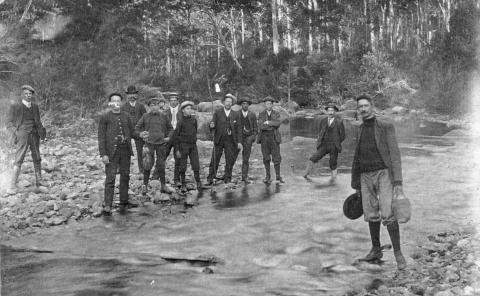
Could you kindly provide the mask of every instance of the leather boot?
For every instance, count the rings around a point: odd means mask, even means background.
[[[263,181],[265,183],[269,183],[271,182],[270,167],[270,162],[264,162],[265,170],[266,175]]]
[[[400,235],[399,226],[398,222],[395,221],[387,226],[387,228],[392,244],[394,252],[394,255],[397,263],[397,267],[400,271],[406,268],[406,261],[401,251],[400,246]]]
[[[360,260],[362,261],[373,261],[381,259],[383,256],[380,243],[380,226],[381,226],[380,222],[369,222],[369,227],[372,245],[372,249],[370,251],[365,257]]]
[[[39,163],[34,163],[34,167],[36,183],[36,187],[39,187],[44,185],[40,182],[42,181],[41,176],[41,164]]]
[[[165,184],[163,182],[161,185],[161,192],[169,194],[173,193],[173,190]]]
[[[336,181],[337,175],[337,169],[333,169],[335,170],[331,170],[331,180],[332,182]]]
[[[17,185],[18,179],[20,172],[20,167],[18,166],[14,166],[13,169],[12,173],[11,182],[9,187],[7,191],[7,194],[14,194],[16,193],[18,189]]]
[[[276,175],[276,180],[280,183],[285,183],[285,181],[283,179],[280,174],[280,164],[275,164],[274,167]]]
[[[307,164],[307,166],[305,172],[303,176],[306,179],[308,179],[308,175],[311,174],[311,173],[313,169],[314,163],[311,161],[310,160]]]

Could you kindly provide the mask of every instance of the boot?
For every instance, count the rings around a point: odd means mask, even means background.
[[[369,227],[372,245],[372,249],[370,251],[365,257],[360,260],[362,261],[373,261],[381,259],[383,256],[380,243],[380,222],[369,222]]]
[[[280,164],[275,164],[274,167],[276,175],[276,178],[277,182],[281,183],[285,183],[285,181],[283,179],[280,175]]]
[[[397,268],[398,270],[402,270],[406,268],[406,261],[401,251],[400,246],[400,234],[398,222],[395,221],[387,226],[387,228],[392,244],[394,252],[394,254],[397,264]]]
[[[265,184],[266,182],[266,184],[271,182],[270,169],[270,163],[268,162],[269,163],[264,162],[265,170],[266,175],[263,181]]]
[[[44,186],[43,185],[41,182],[41,164],[39,163],[34,163],[34,167],[36,183],[36,187]]]
[[[20,167],[18,166],[14,166],[13,168],[11,181],[9,189],[7,190],[7,194],[15,194],[17,191],[18,190],[17,183],[20,172]]]
[[[309,179],[308,176],[312,172],[314,164],[312,161],[309,161],[307,164],[307,166],[304,174],[303,177],[308,180]]]

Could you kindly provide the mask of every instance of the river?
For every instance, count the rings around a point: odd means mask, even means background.
[[[313,139],[295,138],[282,146],[283,168],[287,183],[283,185],[261,183],[263,171],[257,146],[252,157],[252,173],[255,183],[231,192],[220,191],[214,194],[204,192],[199,206],[191,209],[171,208],[171,215],[156,206],[132,209],[127,215],[114,214],[110,219],[102,218],[49,228],[28,236],[10,239],[2,243],[13,248],[1,248],[2,295],[185,295],[343,295],[348,291],[361,288],[379,276],[394,274],[396,267],[392,251],[386,249],[382,265],[351,265],[355,260],[368,252],[370,245],[367,224],[361,219],[353,221],[346,219],[342,212],[343,199],[351,193],[349,169],[352,155],[351,144],[346,143],[346,149],[340,156],[340,173],[336,184],[330,184],[324,160],[317,167],[311,183],[298,176],[305,167],[305,160],[314,147]],[[474,214],[478,209],[472,206],[471,199],[478,189],[470,177],[474,168],[469,157],[473,144],[468,137],[419,137],[401,138],[400,144],[404,171],[404,188],[413,205],[413,215],[410,223],[401,225],[402,247],[409,263],[413,260],[410,256],[425,242],[427,235],[444,231],[461,231],[475,226]],[[382,244],[390,244],[386,229],[382,228]],[[20,250],[23,249],[49,251],[44,253]]]

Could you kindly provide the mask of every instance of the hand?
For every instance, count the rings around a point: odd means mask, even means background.
[[[180,151],[176,151],[176,153],[175,154],[177,159],[180,159],[181,157],[182,156]]]
[[[406,198],[404,194],[402,185],[395,185],[393,191],[393,195],[394,199],[402,199]]]
[[[102,161],[104,164],[108,164],[109,162],[109,157],[106,155],[102,157]]]
[[[237,144],[237,148],[240,152],[243,148],[243,145],[240,143]]]
[[[210,122],[210,126],[209,124],[210,128],[214,129],[212,128],[215,128],[215,126],[214,122]]]

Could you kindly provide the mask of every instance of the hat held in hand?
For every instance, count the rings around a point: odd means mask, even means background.
[[[363,208],[361,194],[354,193],[347,197],[347,198],[344,202],[343,207],[343,211],[345,216],[350,219],[353,220],[360,218],[363,214]]]

